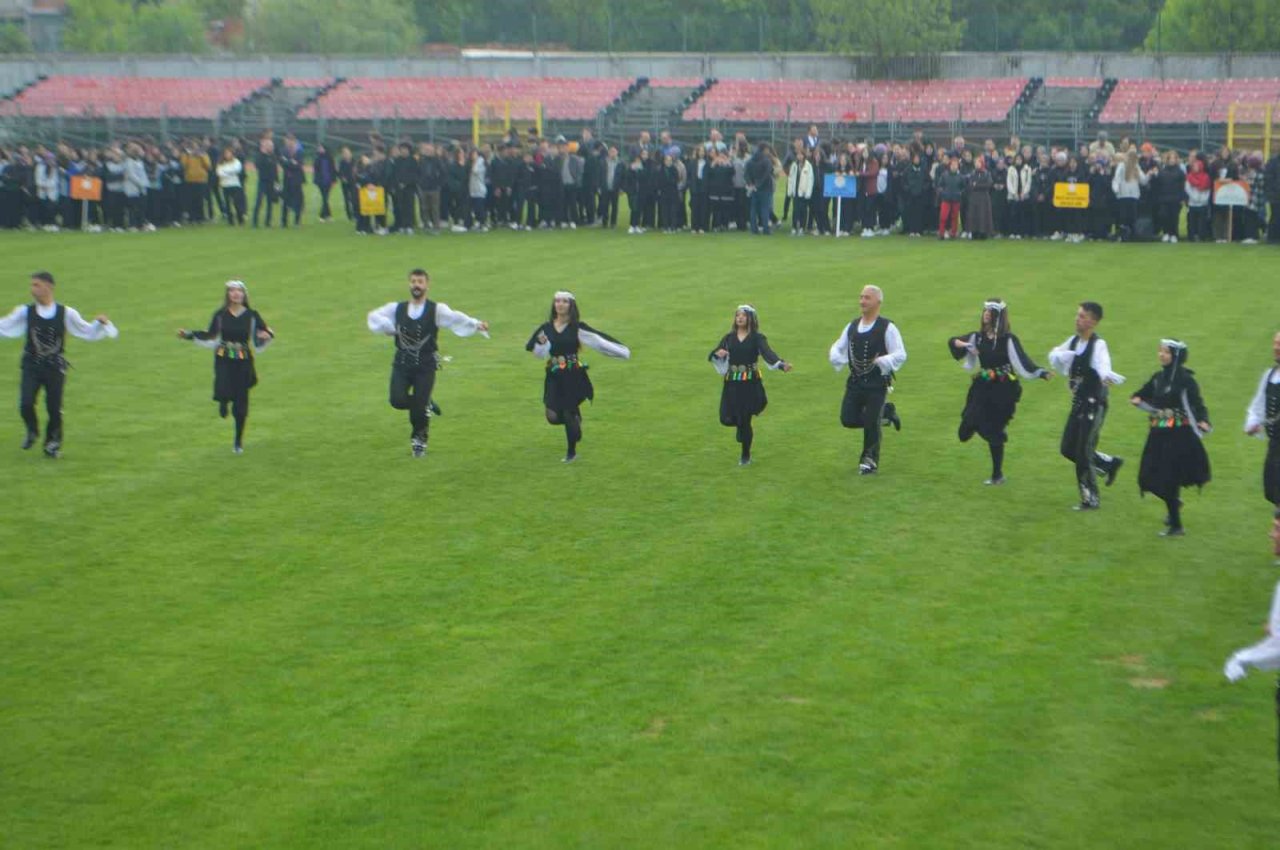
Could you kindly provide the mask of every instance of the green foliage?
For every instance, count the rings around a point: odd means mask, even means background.
[[[1280,50],[1280,18],[1274,0],[1167,0],[1158,30],[1154,24],[1145,40],[1145,47],[1150,50],[1205,52],[1220,51],[1247,52],[1266,52]]]
[[[408,4],[399,0],[261,0],[246,22],[249,48],[257,51],[291,53],[336,53],[401,54],[414,52],[420,43],[421,37]]]
[[[954,0],[954,16],[968,23],[961,49],[979,51],[1012,50],[1094,50],[1127,51],[1139,45],[1154,21],[1156,9],[1162,0],[1064,0],[1060,2],[1029,4],[1015,0]]]
[[[64,47],[69,51],[87,53],[202,53],[208,50],[205,34],[204,16],[192,0],[168,0],[162,3],[132,3],[127,0],[71,0],[68,4],[68,22],[63,37]]]
[[[34,47],[22,26],[14,24],[2,24],[0,28],[0,54],[12,54],[31,53]]]
[[[965,25],[952,19],[951,0],[903,0],[887,4],[870,0],[811,0],[815,18],[818,42],[823,48],[840,52],[863,52],[882,57],[905,54],[933,52],[959,47]]]

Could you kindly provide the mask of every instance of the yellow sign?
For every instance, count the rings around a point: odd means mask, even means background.
[[[383,187],[374,185],[360,187],[359,200],[359,211],[361,216],[378,216],[386,214],[386,204],[385,191]]]
[[[1057,208],[1066,209],[1087,209],[1089,205],[1089,185],[1085,183],[1056,183],[1054,189],[1053,205]]]

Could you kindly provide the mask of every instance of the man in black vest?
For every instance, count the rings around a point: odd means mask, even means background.
[[[278,197],[278,185],[280,181],[280,173],[279,158],[275,151],[273,139],[266,137],[260,141],[259,150],[254,159],[257,177],[252,226],[256,228],[259,224],[259,216],[265,201],[266,209],[265,227],[270,227],[273,209]]]
[[[894,323],[879,314],[884,294],[878,286],[865,286],[860,295],[860,317],[847,325],[829,351],[829,360],[837,371],[846,367],[850,369],[840,415],[843,427],[863,430],[863,446],[858,471],[863,475],[876,474],[879,465],[882,422],[888,422],[900,429],[901,423],[892,404],[885,403],[894,375],[906,361],[907,355],[900,333]]]
[[[367,323],[371,332],[394,336],[396,350],[390,382],[390,404],[395,409],[408,410],[411,427],[411,449],[414,457],[423,457],[426,453],[430,407],[438,361],[437,333],[440,328],[446,328],[462,338],[479,332],[488,339],[488,323],[470,317],[443,304],[427,300],[430,277],[424,269],[415,269],[409,273],[410,300],[390,303],[369,313]]]
[[[20,413],[27,429],[22,449],[30,449],[39,437],[39,426],[36,410],[37,394],[44,389],[48,420],[45,433],[44,454],[51,459],[59,458],[62,441],[62,401],[67,363],[64,355],[66,333],[90,341],[118,337],[118,331],[104,314],[97,315],[92,323],[85,321],[75,309],[56,302],[54,298],[54,278],[49,272],[40,271],[31,275],[32,304],[20,306],[0,320],[0,337],[25,338],[21,370]]]
[[[1080,304],[1076,316],[1076,334],[1049,353],[1049,361],[1055,370],[1068,376],[1072,399],[1072,405],[1059,448],[1063,456],[1074,463],[1081,500],[1073,509],[1084,511],[1096,509],[1100,506],[1096,475],[1100,472],[1106,476],[1106,485],[1111,487],[1124,460],[1097,451],[1097,445],[1107,410],[1109,386],[1124,383],[1124,377],[1112,371],[1111,359],[1106,342],[1094,334],[1096,325],[1104,315],[1100,303],[1086,301]]]
[[[1245,427],[1246,434],[1267,439],[1268,445],[1263,474],[1264,496],[1275,508],[1272,536],[1275,557],[1280,565],[1280,332],[1273,337],[1273,353],[1274,365],[1263,373],[1260,383],[1248,409]]]

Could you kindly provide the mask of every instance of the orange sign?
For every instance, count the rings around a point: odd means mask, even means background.
[[[1251,187],[1248,181],[1238,180],[1220,179],[1215,181],[1214,206],[1249,206],[1251,197]]]
[[[84,175],[80,175],[70,178],[70,195],[73,200],[86,201],[101,201],[102,197],[103,184],[100,178]]]
[[[386,214],[386,204],[385,191],[383,187],[374,185],[369,185],[359,188],[359,211],[361,216],[378,216]]]

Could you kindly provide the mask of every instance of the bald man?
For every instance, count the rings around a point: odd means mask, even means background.
[[[829,350],[829,360],[837,371],[847,367],[849,371],[840,417],[843,427],[863,430],[863,443],[858,472],[862,475],[874,475],[879,469],[882,422],[888,422],[900,429],[901,423],[892,404],[885,404],[894,375],[906,361],[907,355],[900,333],[893,322],[880,315],[883,293],[879,287],[870,285],[863,288],[859,298],[860,316],[846,326]]]

